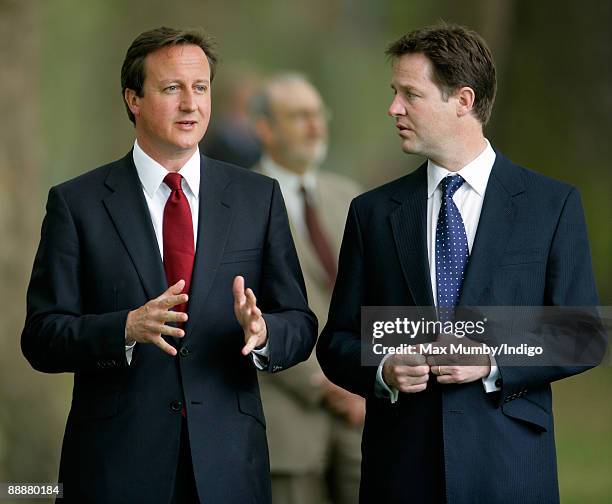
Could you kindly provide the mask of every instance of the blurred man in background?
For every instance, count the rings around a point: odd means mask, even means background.
[[[260,76],[258,71],[251,66],[239,65],[224,65],[223,75],[220,75],[213,92],[215,96],[213,113],[214,119],[200,145],[202,152],[212,158],[234,164],[246,168],[250,168],[258,162],[261,156],[261,145],[249,116],[249,104],[251,98],[260,85]]]
[[[299,74],[281,74],[269,80],[252,101],[252,112],[264,152],[261,162],[255,170],[278,180],[286,203],[293,236],[305,279],[310,306],[323,325],[326,318],[337,269],[337,260],[344,223],[350,202],[359,192],[357,185],[349,179],[319,169],[326,156],[328,133],[326,108],[318,92],[308,80]],[[328,502],[351,504],[357,503],[360,474],[360,440],[365,408],[363,399],[332,384],[323,375],[314,356],[308,361],[282,374],[266,377],[260,381],[268,428],[274,504],[320,504]]]

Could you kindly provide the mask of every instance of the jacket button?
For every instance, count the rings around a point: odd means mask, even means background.
[[[181,411],[182,407],[182,401],[174,400],[176,401],[172,401],[170,405],[172,411],[178,412]]]
[[[495,386],[501,388],[503,384],[503,382],[501,378],[497,378],[495,382]]]
[[[190,353],[189,349],[186,347],[181,347],[179,351],[180,356],[185,357],[189,355]]]

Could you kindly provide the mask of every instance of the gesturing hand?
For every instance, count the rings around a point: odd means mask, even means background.
[[[250,288],[244,289],[244,278],[241,276],[235,276],[233,284],[234,308],[235,315],[237,320],[244,330],[245,345],[242,349],[242,354],[246,356],[255,348],[265,345],[267,338],[267,327],[261,311],[256,305],[256,298],[253,292]]]
[[[401,392],[406,393],[413,393],[420,392],[426,389],[430,368],[426,361],[426,357],[420,354],[408,355],[401,355],[397,354],[390,357],[384,362],[383,369],[383,377],[386,384],[397,389]]]
[[[141,343],[153,343],[169,355],[176,356],[177,350],[163,339],[162,335],[177,337],[184,337],[184,330],[166,325],[165,322],[186,322],[188,317],[186,313],[170,311],[174,306],[186,303],[188,299],[187,294],[181,294],[185,284],[185,280],[180,280],[158,297],[149,301],[139,308],[128,313],[126,324],[126,344],[130,344],[135,341]]]

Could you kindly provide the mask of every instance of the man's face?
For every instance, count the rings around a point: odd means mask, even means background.
[[[327,138],[328,134],[326,112],[319,94],[311,85],[306,82],[295,81],[279,83],[272,87],[270,91],[270,105],[272,118],[268,121],[269,133],[266,143],[266,148],[276,161],[288,168],[298,172],[302,172],[311,166],[320,164],[324,159],[327,148]]]
[[[388,111],[389,115],[395,118],[399,135],[402,140],[402,150],[407,153],[422,155],[434,160],[445,152],[445,147],[454,136],[457,118],[456,99],[452,96],[445,100],[441,91],[431,79],[432,72],[431,63],[427,57],[419,53],[402,55],[394,62],[391,86],[395,95]]]
[[[176,159],[193,153],[206,131],[210,117],[211,105],[210,82],[210,67],[204,51],[196,45],[177,45],[164,47],[148,55],[145,60],[145,78],[142,98],[128,91],[127,101],[136,119],[136,131],[139,145],[153,157],[158,156],[164,159]]]

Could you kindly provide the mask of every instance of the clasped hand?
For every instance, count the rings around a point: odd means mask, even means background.
[[[464,348],[483,345],[467,338],[458,338],[452,334],[441,334],[431,346],[430,353],[426,353],[423,345],[417,345],[417,353],[406,355],[395,354],[388,358],[383,365],[383,378],[386,384],[404,393],[413,393],[420,392],[426,389],[430,374],[436,376],[437,382],[441,384],[452,384],[469,383],[488,376],[490,372],[490,360],[488,355],[464,355],[450,352],[442,353],[434,350],[438,349],[449,348],[451,344],[461,343]]]

